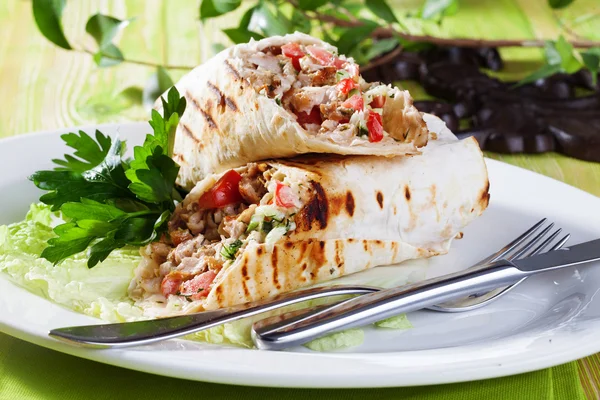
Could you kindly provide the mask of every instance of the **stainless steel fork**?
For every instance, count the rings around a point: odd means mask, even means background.
[[[530,256],[540,253],[550,245],[562,231],[560,228],[555,230],[548,236],[548,234],[554,226],[552,222],[539,233],[532,237],[532,235],[548,222],[545,217],[520,236],[494,254],[482,260],[474,265],[481,265],[491,263],[503,259],[511,261]],[[507,293],[519,284],[523,282],[526,278],[523,279],[512,285],[488,291],[472,294],[466,297],[455,299],[444,303],[429,307],[427,308],[435,311],[448,312],[461,312],[475,309],[486,305]],[[549,251],[557,250],[563,247],[570,238],[570,234],[566,234],[551,247]],[[546,238],[539,246],[534,248],[545,236]]]

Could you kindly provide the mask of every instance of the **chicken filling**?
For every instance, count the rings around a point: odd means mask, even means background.
[[[203,299],[209,294],[214,281],[220,271],[231,266],[244,249],[252,242],[273,244],[296,228],[294,217],[310,196],[310,184],[293,182],[282,173],[264,163],[252,163],[242,170],[229,170],[207,191],[197,198],[187,199],[178,206],[168,226],[168,234],[163,235],[160,241],[150,244],[142,250],[143,260],[136,272],[135,281],[130,290],[130,295],[136,299],[147,299],[153,297],[160,302],[166,300],[171,296],[179,296],[182,300],[190,302]]]
[[[314,45],[305,46],[297,43],[289,43],[282,46],[270,46],[247,56],[244,74],[258,92],[271,98],[296,117],[301,126],[312,134],[325,136],[330,140],[339,144],[353,144],[386,140],[401,140],[406,137],[405,133],[400,135],[390,134],[384,130],[382,120],[383,110],[388,99],[398,95],[404,95],[402,91],[380,83],[368,83],[360,76],[359,67],[353,60],[342,55],[336,55],[321,47]]]

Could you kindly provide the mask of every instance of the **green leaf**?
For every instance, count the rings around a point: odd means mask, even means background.
[[[53,243],[44,249],[40,256],[54,264],[56,264],[70,256],[84,251],[89,245],[94,238],[92,237],[85,236],[65,242],[61,242]],[[49,243],[54,240],[50,238]]]
[[[99,48],[101,49],[110,44],[112,44],[114,37],[118,34],[120,30],[127,26],[131,22],[128,20],[120,20],[111,16],[100,14],[96,14],[89,18],[85,28],[86,32],[92,36],[97,43]]]
[[[110,222],[126,215],[127,213],[110,204],[105,204],[85,198],[84,198],[79,202],[72,202],[66,203],[60,208],[63,215],[76,220],[81,219],[90,219],[100,221]]]
[[[600,48],[593,48],[581,53],[581,57],[584,64],[586,68],[590,71],[592,78],[592,83],[595,87],[596,83],[597,85],[598,73],[600,70]]]
[[[419,13],[420,17],[427,20],[432,19],[440,19],[446,16],[455,14],[458,10],[459,5],[457,0],[426,0],[424,4]]]
[[[399,43],[396,38],[389,38],[387,39],[382,39],[375,42],[370,46],[367,49],[365,53],[365,57],[368,61],[390,51],[397,47]]]
[[[371,21],[362,20],[364,25],[357,27],[346,29],[342,34],[337,42],[337,46],[340,54],[349,54],[352,50],[358,46],[360,42],[369,37],[370,34],[376,29],[378,25]]]
[[[290,31],[290,23],[285,17],[281,16],[278,17],[273,14],[266,3],[262,3],[253,13],[250,25],[253,26],[257,26],[265,35],[269,36],[284,35]]]
[[[225,14],[234,10],[238,8],[241,4],[241,0],[202,0],[200,7],[200,19],[203,20],[216,17]]]
[[[296,9],[294,9],[292,13],[291,19],[292,31],[297,31],[309,34],[312,29],[312,25],[310,20],[306,16]]]
[[[512,87],[517,87],[521,86],[525,84],[531,83],[543,78],[553,75],[561,71],[560,65],[551,65],[547,64],[542,67],[533,73],[526,77],[520,81]]]
[[[171,87],[174,85],[173,81],[166,71],[163,67],[159,66],[156,71],[156,73],[151,76],[143,90],[143,105],[148,108],[152,108],[156,100]]]
[[[243,43],[248,43],[253,37],[256,41],[265,37],[260,34],[256,33],[243,28],[234,28],[230,29],[225,29],[221,31],[226,34],[231,41],[236,44]]]
[[[124,61],[124,57],[121,51],[113,44],[108,44],[100,49],[93,57],[94,60],[99,67],[108,67],[112,66],[117,65]]]
[[[125,242],[132,245],[143,245],[150,241],[153,237],[153,233],[155,224],[155,219],[152,215],[147,217],[139,218],[133,218],[129,219],[124,223],[121,226],[115,233],[114,238],[119,241]]]
[[[64,34],[61,21],[62,13],[66,4],[66,0],[33,0],[32,2],[33,14],[37,27],[44,36],[53,43],[62,48],[68,50],[72,49]]]
[[[548,4],[551,8],[556,9],[558,9],[566,7],[571,4],[574,0],[548,0]]]
[[[131,86],[127,88],[120,92],[118,96],[122,97],[126,99],[132,104],[142,104],[143,94],[143,89],[139,87],[135,86]]]
[[[545,47],[545,56],[548,65],[556,65],[560,66],[560,71],[571,74],[582,68],[583,64],[573,47],[562,35],[556,42],[550,41],[546,42]]]
[[[237,240],[235,241],[229,245],[223,245],[221,252],[221,255],[226,259],[230,260],[234,260],[236,254],[239,249],[243,244],[242,240]]]
[[[397,18],[390,7],[385,0],[366,0],[366,5],[375,15],[384,20],[391,23],[398,22]]]
[[[299,0],[298,3],[298,8],[303,9],[301,10],[313,11],[326,4],[329,3],[329,0]]]
[[[254,6],[247,10],[242,17],[239,24],[238,28],[243,29],[248,29],[254,12],[258,7],[259,6]]]
[[[78,172],[82,172],[94,168],[102,162],[110,150],[113,141],[107,136],[96,130],[95,135],[96,140],[93,139],[83,131],[79,131],[79,134],[71,133],[61,135],[61,137],[68,146],[76,150],[73,154],[80,159],[65,154],[65,160],[54,159],[53,162],[61,167],[56,168],[56,170],[69,170]]]

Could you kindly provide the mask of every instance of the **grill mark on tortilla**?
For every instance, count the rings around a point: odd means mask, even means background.
[[[184,123],[181,123],[182,128],[184,133],[185,134],[196,143],[200,143],[199,139],[195,137],[193,133],[189,127]]]
[[[291,241],[287,241],[284,243],[284,247],[287,249],[291,249],[293,247],[293,243]]]
[[[396,242],[391,242],[391,246],[393,251],[393,254],[392,259],[395,260],[397,259],[398,249],[398,243]]]
[[[220,105],[224,104],[228,107],[233,111],[238,111],[237,105],[236,105],[234,101],[223,94],[217,86],[209,81],[208,80],[207,85],[212,92],[216,95],[219,101]]]
[[[214,120],[213,120],[211,115],[206,111],[202,109],[200,109],[200,112],[203,116],[208,124],[210,128],[217,129],[218,129],[218,127]]]
[[[263,249],[262,247],[258,247],[256,251],[257,253],[257,255],[261,255],[263,253]]]
[[[310,257],[314,262],[315,269],[313,269],[314,275],[311,272],[311,276],[318,275],[319,269],[327,263],[326,255],[324,250],[325,246],[325,241],[320,241],[317,243],[313,243],[311,251]]]
[[[335,244],[335,262],[337,266],[337,269],[339,273],[338,277],[339,276],[343,275],[344,267],[344,262],[342,259],[341,255],[343,251],[343,243],[340,241],[336,241]]]
[[[313,224],[317,224],[319,229],[324,229],[327,227],[329,212],[327,197],[321,185],[317,182],[311,181],[312,185],[315,191],[315,193],[311,199],[296,216],[295,221],[299,229],[306,231],[312,229]]]
[[[239,72],[233,67],[229,61],[230,60],[225,60],[226,68],[237,80],[242,80],[242,78]]]
[[[382,192],[378,191],[377,191],[376,195],[376,199],[381,209],[383,209],[383,200],[384,200]]]
[[[354,212],[355,206],[355,202],[352,193],[349,191],[347,191],[346,196],[345,207],[348,214],[352,217]]]
[[[272,280],[275,286],[276,286],[279,290],[280,286],[278,279],[278,264],[277,266],[278,258],[278,247],[274,246],[271,256],[272,270],[273,271]]]
[[[407,201],[410,201],[411,197],[411,193],[410,189],[407,184],[405,187],[405,197]]]

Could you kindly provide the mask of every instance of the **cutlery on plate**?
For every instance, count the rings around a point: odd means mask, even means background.
[[[125,347],[152,343],[189,334],[228,322],[270,311],[286,306],[309,300],[333,296],[372,293],[383,289],[378,287],[366,286],[340,285],[336,286],[318,287],[284,294],[271,298],[230,308],[153,320],[122,323],[81,326],[61,328],[50,331],[49,335],[57,339],[81,346],[99,348]],[[492,261],[505,257],[512,259],[524,255],[550,231],[551,225],[535,236],[531,237],[536,230],[545,222],[544,218],[522,235],[480,263]],[[532,251],[529,255],[540,253],[558,233],[558,231],[549,236],[542,244]],[[568,235],[553,247],[559,246],[568,239]],[[303,309],[303,314],[309,310]],[[516,253],[508,256],[512,252]]]
[[[329,333],[376,322],[400,314],[421,309],[478,291],[489,290],[499,287],[511,285],[529,276],[539,273],[600,260],[600,239],[591,241],[561,249],[513,261],[501,260],[489,264],[472,267],[466,270],[396,288],[383,290],[353,298],[306,315],[295,315],[290,320],[280,316],[255,323],[252,330],[252,338],[259,349],[280,350],[302,344]]]

